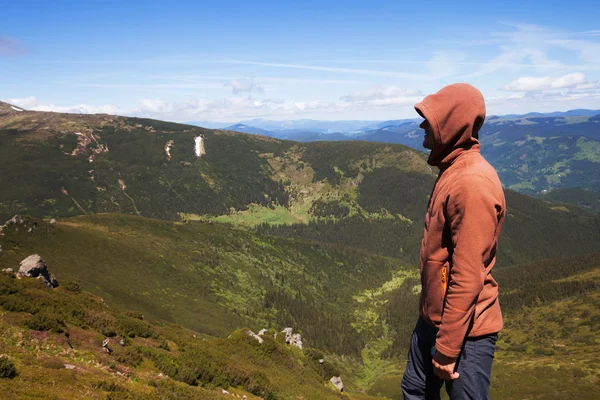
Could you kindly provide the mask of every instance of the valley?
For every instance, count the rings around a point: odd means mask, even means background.
[[[22,259],[38,253],[61,284],[55,289],[44,288],[39,281],[0,275],[1,329],[0,351],[10,357],[20,375],[11,380],[0,380],[0,387],[23,397],[34,392],[43,398],[61,397],[70,381],[82,398],[165,398],[166,393],[179,393],[184,398],[245,398],[370,399],[397,398],[410,334],[416,320],[419,289],[418,255],[428,197],[437,174],[426,162],[427,155],[402,144],[355,141],[299,142],[154,120],[106,115],[76,115],[14,110],[4,105],[0,110],[0,186],[0,223],[22,214],[24,223],[3,225],[0,235],[0,267],[17,270]],[[570,203],[579,193],[535,198],[506,187],[509,210],[501,240],[496,273],[507,323],[499,343],[491,398],[562,398],[567,393],[580,399],[595,399],[600,376],[598,330],[600,215],[588,207]],[[565,137],[557,139],[526,140],[509,160],[516,163],[521,150],[535,154],[542,174],[558,168],[538,146],[557,141],[553,148],[573,150],[575,159],[594,164],[593,139]],[[244,330],[280,332],[288,326],[302,335],[303,351],[269,337],[261,344]],[[127,345],[111,354],[102,354],[102,338],[129,338]],[[510,185],[532,185],[538,175],[522,170]],[[341,375],[346,389],[340,393],[328,380]],[[582,182],[594,182],[593,167],[578,178]],[[202,136],[205,154],[197,155],[194,143]],[[572,178],[578,166],[562,160]],[[42,388],[54,380],[63,381],[44,394]],[[29,390],[20,385],[42,375]],[[194,358],[206,360],[206,370],[193,363]],[[63,332],[69,332],[74,349],[70,348]],[[77,371],[65,370],[64,364],[77,365]],[[493,143],[509,133],[488,137]]]

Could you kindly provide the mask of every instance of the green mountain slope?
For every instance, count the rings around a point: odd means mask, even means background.
[[[151,400],[180,398],[209,400],[238,398],[257,399],[295,399],[299,396],[314,399],[354,399],[352,395],[343,394],[327,381],[339,372],[328,362],[319,363],[314,350],[301,350],[285,343],[285,334],[271,330],[262,337],[263,343],[248,335],[244,329],[234,331],[228,339],[218,339],[173,325],[151,325],[139,313],[108,307],[98,298],[80,290],[73,284],[52,290],[44,287],[39,280],[30,278],[15,279],[13,275],[2,273],[0,278],[0,387],[3,399],[128,399]],[[108,337],[108,354],[102,342]]]
[[[103,297],[108,305],[118,305],[143,312],[150,320],[174,322],[198,331],[223,336],[241,326],[248,326],[257,331],[263,328],[290,326],[306,335],[307,343],[325,350],[358,356],[367,340],[376,334],[377,325],[363,317],[364,305],[354,298],[366,290],[376,288],[388,281],[416,275],[416,270],[396,260],[363,251],[260,235],[211,223],[173,223],[125,215],[111,214],[70,218],[53,225],[34,219],[4,229],[0,242],[3,252],[0,256],[0,267],[18,269],[19,262],[32,253],[40,254],[47,262],[51,271],[60,279],[75,280],[84,288]],[[36,223],[35,231],[27,232]]]
[[[566,188],[564,189],[557,189],[550,191],[542,196],[540,197],[544,200],[574,204],[592,211],[595,212],[600,212],[600,192],[596,191],[579,188]]]
[[[580,187],[598,191],[600,187],[600,141],[581,136],[552,137],[528,135],[518,141],[509,141],[503,138],[499,132],[491,135],[484,136],[482,143],[486,156],[492,165],[496,166],[505,186],[524,193],[537,194],[557,188]]]

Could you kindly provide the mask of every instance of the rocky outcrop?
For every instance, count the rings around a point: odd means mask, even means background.
[[[54,276],[50,276],[46,263],[41,256],[37,254],[33,254],[21,261],[19,270],[18,274],[21,276],[39,278],[43,281],[45,285],[51,288],[54,288],[58,286],[58,282]]]
[[[167,158],[167,162],[171,160],[171,154],[170,152],[172,148],[173,148],[175,143],[174,140],[170,140],[166,142],[165,147],[164,147]]]
[[[247,330],[246,333],[249,336],[255,338],[261,345],[264,341],[264,339],[250,330]]]
[[[4,235],[3,231],[7,228],[13,225],[21,225],[25,223],[25,221],[23,217],[19,215],[15,215],[3,225],[0,226],[0,236]]]
[[[344,386],[341,377],[337,377],[333,376],[335,377],[330,378],[330,382],[339,390],[342,391],[344,390]]]
[[[296,346],[301,349],[302,349],[302,340],[301,335],[297,333],[293,333],[293,329],[290,327],[286,327],[282,332],[286,334],[285,341],[286,343],[292,345]]]

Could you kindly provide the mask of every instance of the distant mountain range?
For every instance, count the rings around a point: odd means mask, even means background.
[[[520,115],[489,116],[481,131],[482,153],[497,169],[506,187],[528,194],[543,195],[555,189],[580,188],[585,191],[571,192],[568,198],[581,205],[589,206],[590,190],[600,193],[600,110],[571,110],[566,112],[532,113]],[[224,127],[225,130],[262,135],[284,140],[303,142],[330,141],[362,141],[401,144],[422,151],[422,131],[419,127],[421,119],[391,120],[378,122],[370,121],[326,121],[308,120],[274,121],[257,119]],[[577,202],[574,193],[582,194]]]

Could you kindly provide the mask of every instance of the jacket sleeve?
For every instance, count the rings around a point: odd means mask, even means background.
[[[441,323],[436,340],[436,350],[449,357],[456,357],[460,354],[463,343],[472,322],[478,297],[483,288],[486,274],[484,258],[488,257],[493,247],[498,221],[497,202],[494,197],[497,189],[493,183],[484,176],[476,175],[468,178],[462,177],[452,189],[446,203],[446,220],[449,225],[453,248],[451,259],[448,287]]]

